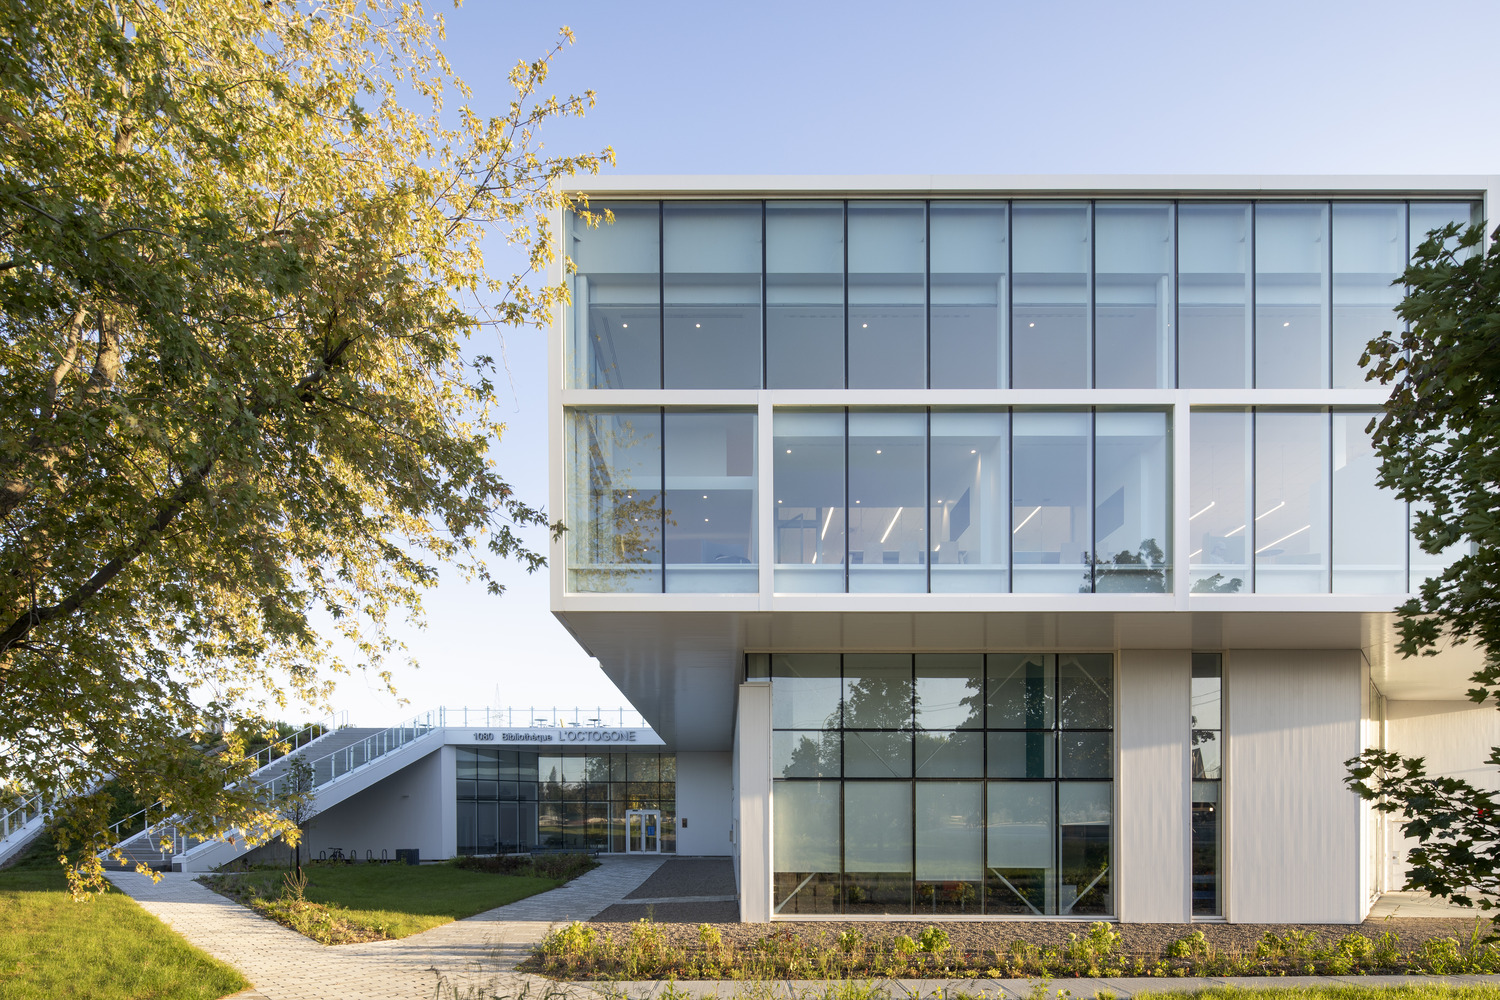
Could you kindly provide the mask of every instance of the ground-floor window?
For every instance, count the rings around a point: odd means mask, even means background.
[[[1112,915],[1111,854],[1113,819],[1113,658],[1110,654],[976,653],[972,654],[777,654],[772,657],[775,909],[776,913]]]
[[[1192,912],[1194,916],[1222,916],[1221,850],[1223,809],[1221,792],[1223,785],[1222,739],[1223,725],[1222,656],[1216,653],[1193,653],[1192,658],[1191,701],[1192,857]]]
[[[591,849],[615,853],[626,851],[626,813],[631,810],[659,810],[660,851],[675,851],[675,754],[654,753],[612,753],[547,754],[491,748],[459,748],[457,752],[457,854],[474,855],[545,849]]]

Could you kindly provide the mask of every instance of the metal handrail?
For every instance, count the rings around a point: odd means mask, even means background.
[[[595,727],[650,728],[641,713],[632,708],[586,708],[576,707],[568,709],[555,707],[503,708],[473,708],[464,706],[437,709],[446,717],[446,725],[512,729],[533,728]]]
[[[313,772],[313,788],[320,788],[381,759],[435,730],[443,728],[444,709],[439,708],[418,715],[309,762]],[[273,796],[280,794],[292,776],[283,772],[261,786]],[[319,766],[326,762],[326,777]]]
[[[46,805],[42,793],[36,792],[20,801],[17,805],[0,811],[0,841],[4,841],[14,833],[21,829],[46,812]]]

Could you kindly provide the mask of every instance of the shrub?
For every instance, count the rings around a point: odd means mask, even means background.
[[[948,950],[950,946],[950,939],[946,930],[936,926],[928,926],[920,934],[916,942],[919,950],[939,955]]]

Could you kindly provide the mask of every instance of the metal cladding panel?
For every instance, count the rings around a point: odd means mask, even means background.
[[[771,918],[772,898],[771,833],[771,686],[763,683],[740,684],[736,740],[738,811],[736,854],[739,866],[741,921],[754,923],[768,922]]]
[[[1361,655],[1355,650],[1230,650],[1225,663],[1227,744],[1224,761],[1225,773],[1228,920],[1239,923],[1358,923],[1362,917],[1360,799],[1344,785],[1344,761],[1361,751]]]
[[[1189,761],[1191,652],[1178,650],[1125,650],[1120,655],[1118,683],[1117,886],[1119,919],[1129,922],[1186,922],[1189,918]]]

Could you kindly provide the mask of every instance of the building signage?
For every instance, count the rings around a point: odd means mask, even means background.
[[[577,727],[545,728],[464,728],[450,727],[447,732],[447,744],[482,744],[533,747],[602,746],[608,745],[626,747],[631,745],[657,747],[665,744],[650,728]]]

